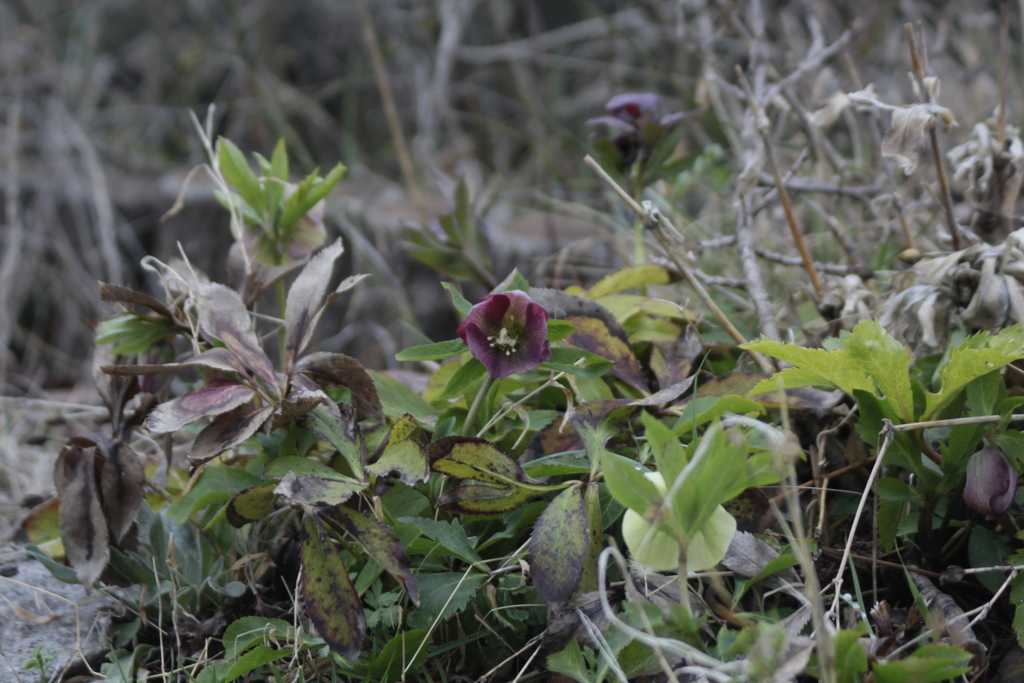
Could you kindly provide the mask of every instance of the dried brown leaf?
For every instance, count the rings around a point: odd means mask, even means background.
[[[62,471],[66,480],[61,496],[61,537],[69,561],[76,571],[80,581],[88,590],[99,579],[109,559],[108,526],[103,511],[101,493],[96,481],[96,448],[76,448],[72,450],[65,449],[58,464],[58,471]]]
[[[948,125],[955,123],[954,115],[948,109],[934,104],[925,103],[893,109],[891,124],[882,141],[881,149],[883,157],[895,160],[906,175],[911,175],[916,169],[923,151],[929,146],[928,131],[934,127],[936,118],[940,118]]]
[[[380,421],[384,419],[383,409],[373,380],[359,361],[342,354],[335,353],[317,352],[308,355],[299,360],[295,367],[295,373],[303,374],[324,388],[336,388],[345,387],[349,389],[358,419],[370,419]]]
[[[252,389],[241,384],[225,380],[217,380],[209,386],[198,389],[171,401],[159,405],[147,418],[146,425],[150,431],[158,433],[173,432],[188,424],[204,417],[216,416],[234,409],[251,400],[255,394]]]
[[[120,541],[130,529],[137,518],[144,496],[145,470],[136,453],[126,443],[105,437],[97,437],[99,451],[105,458],[100,472],[101,488],[107,520],[115,541]]]
[[[316,390],[312,391],[297,388],[293,386],[288,396],[277,407],[264,426],[266,433],[272,433],[275,429],[285,426],[294,420],[301,417],[320,404],[332,400],[324,392]]]
[[[126,287],[99,282],[100,300],[108,303],[113,301],[142,306],[151,310],[168,319],[173,319],[171,313],[164,304],[150,295],[136,291]]]

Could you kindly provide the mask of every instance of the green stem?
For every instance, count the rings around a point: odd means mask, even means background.
[[[462,436],[471,436],[472,427],[480,408],[494,381],[494,377],[488,374],[485,378],[468,412],[461,432]]]

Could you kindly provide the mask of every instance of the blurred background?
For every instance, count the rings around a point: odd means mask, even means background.
[[[534,284],[560,287],[587,283],[630,260],[630,218],[582,163],[597,131],[587,124],[616,93],[649,91],[660,95],[659,113],[688,113],[676,154],[700,158],[693,172],[672,180],[672,205],[686,217],[694,243],[733,232],[732,181],[743,166],[744,135],[736,102],[736,65],[746,68],[756,56],[763,77],[775,81],[857,24],[840,52],[777,95],[772,131],[786,169],[813,137],[801,120],[837,92],[857,90],[872,81],[883,102],[912,102],[904,22],[923,22],[931,72],[942,79],[941,99],[965,124],[943,140],[945,150],[966,138],[974,122],[990,117],[999,98],[998,2],[638,0],[292,0],[5,0],[0,12],[0,395],[50,401],[66,406],[95,404],[90,385],[93,326],[102,316],[97,280],[160,293],[138,262],[149,253],[164,261],[183,253],[214,280],[223,280],[230,230],[206,174],[187,174],[207,161],[190,116],[204,120],[211,105],[213,133],[231,138],[243,151],[269,155],[278,139],[286,139],[296,175],[344,162],[351,171],[328,201],[328,230],[344,237],[348,270],[374,274],[324,326],[325,343],[376,368],[394,367],[393,354],[408,344],[451,337],[456,322],[434,272],[410,258],[402,248],[402,227],[427,229],[438,214],[451,211],[454,183],[463,177],[489,234],[498,280],[515,265]],[[830,132],[828,146],[855,161],[842,172],[858,172],[879,159],[868,129],[850,125]],[[4,402],[3,451],[25,450],[26,438],[42,428]],[[937,205],[917,180],[903,197],[934,218]],[[1021,123],[1021,81],[1012,77],[1007,88],[1009,123]],[[1013,2],[1011,74],[1020,74],[1020,6]],[[779,225],[758,225],[759,237],[769,243]],[[392,126],[381,96],[386,88],[394,102]],[[877,238],[852,227],[853,242]],[[181,194],[183,210],[163,219]],[[729,274],[713,257],[705,267]],[[15,494],[32,487],[8,482]]]

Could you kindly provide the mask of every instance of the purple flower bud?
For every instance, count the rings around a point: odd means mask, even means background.
[[[967,466],[964,499],[970,509],[991,519],[1001,515],[1009,509],[1016,495],[1018,487],[1018,475],[1013,465],[1001,451],[990,447],[986,447],[971,456]]]
[[[546,339],[548,312],[522,291],[510,291],[486,296],[476,305],[472,307],[457,331],[458,336],[469,346],[471,354],[480,361],[494,378],[501,379],[517,372],[531,369],[550,358],[551,352]]]

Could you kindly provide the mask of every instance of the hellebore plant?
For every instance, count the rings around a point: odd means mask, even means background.
[[[619,170],[626,170],[639,158],[643,167],[649,163],[658,144],[667,134],[673,130],[684,117],[681,113],[670,114],[659,118],[657,112],[659,97],[652,93],[627,93],[613,97],[605,106],[606,115],[586,121],[588,125],[605,125],[617,134],[609,140],[619,154],[618,164]]]
[[[967,466],[964,500],[970,509],[979,514],[985,515],[988,521],[1004,514],[1010,507],[1016,495],[1018,487],[1018,474],[1013,465],[1000,450],[990,447],[986,447],[971,456]]]

